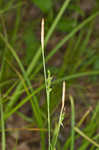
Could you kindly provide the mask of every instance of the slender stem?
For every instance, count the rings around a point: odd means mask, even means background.
[[[71,117],[71,146],[70,150],[74,150],[74,146],[75,138],[75,132],[74,128],[75,124],[75,114],[74,101],[72,96],[70,96],[71,108],[72,111],[71,114],[72,112]]]
[[[2,150],[6,150],[6,141],[5,126],[4,116],[3,107],[3,103],[1,102],[2,98],[2,88],[0,88],[0,105],[1,119],[1,123],[2,137]],[[6,63],[5,65],[5,60],[7,48],[5,46],[4,51],[1,64],[0,80],[0,83],[2,81],[4,72],[5,71],[5,67]],[[0,17],[3,28],[3,30],[6,40],[8,40],[7,33],[6,29],[5,22],[4,18],[1,16]]]
[[[47,100],[47,104],[48,118],[48,138],[49,148],[48,149],[50,150],[50,107],[49,109],[50,101],[50,93],[48,88],[47,77],[46,69],[45,62],[44,49],[44,19],[42,19],[41,26],[41,42],[42,50],[43,64],[44,72],[45,84],[46,88]]]
[[[64,118],[64,107],[65,99],[65,95],[66,89],[65,88],[66,84],[65,86],[65,80],[63,83],[62,96],[62,104],[59,118],[59,121],[54,134],[55,134],[52,141],[53,142],[52,146],[52,150],[55,150],[55,148],[57,141],[60,129],[60,128],[62,124],[62,122]]]
[[[6,150],[6,145],[5,142],[6,144],[5,131],[5,124],[3,112],[3,104],[1,102],[0,106],[1,114],[1,122],[2,136],[2,150]],[[1,93],[0,95],[0,100],[1,98]]]

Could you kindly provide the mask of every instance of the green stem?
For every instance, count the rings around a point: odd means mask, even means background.
[[[5,128],[5,124],[3,110],[3,105],[4,104],[0,103],[1,117],[1,123],[2,137],[2,150],[6,150],[6,141]],[[1,98],[1,93],[0,95],[0,100]]]
[[[71,146],[70,150],[74,150],[74,146],[75,136],[75,132],[74,128],[75,124],[75,114],[74,101],[72,96],[70,96],[71,108]]]
[[[47,99],[47,104],[48,118],[48,144],[49,142],[48,150],[50,150],[50,143],[51,145],[50,140],[50,109],[49,108],[50,100],[49,96],[50,98],[50,93],[48,87],[49,86],[47,80],[48,80],[46,70],[45,60],[44,51],[44,19],[42,19],[42,23],[41,32],[41,38],[42,52],[43,64],[44,72],[44,76],[46,89]]]

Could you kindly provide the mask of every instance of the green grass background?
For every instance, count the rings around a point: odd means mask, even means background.
[[[62,92],[62,82],[66,80],[66,85],[67,91],[71,88],[76,85],[77,93],[78,97],[80,96],[84,96],[84,92],[80,89],[84,88],[85,92],[87,87],[81,87],[79,79],[86,83],[87,82],[92,85],[97,85],[99,78],[99,31],[96,30],[97,17],[99,17],[99,1],[95,0],[93,8],[89,12],[89,14],[80,8],[80,0],[72,1],[74,0],[65,0],[61,2],[54,0],[46,0],[46,2],[43,0],[35,0],[21,1],[17,2],[16,0],[5,1],[1,0],[0,3],[0,104],[1,118],[0,122],[1,134],[2,150],[5,150],[7,146],[6,143],[6,134],[5,130],[6,124],[7,119],[17,113],[25,120],[40,129],[47,128],[48,124],[47,123],[48,118],[47,111],[49,106],[51,120],[50,121],[50,125],[51,131],[48,133],[51,134],[51,144],[53,145],[48,148],[53,150],[58,149],[67,150],[69,149],[74,150],[76,147],[76,141],[79,141],[82,136],[82,142],[78,148],[77,146],[77,150],[86,150],[89,148],[92,150],[99,149],[99,136],[97,132],[99,124],[99,106],[98,101],[95,107],[89,120],[84,128],[81,128],[84,120],[83,116],[86,114],[81,114],[83,120],[78,128],[76,118],[75,106],[77,102],[73,96],[68,96],[71,104],[71,114],[70,135],[62,145],[58,137],[59,131],[57,129],[60,122],[57,122],[53,130],[53,126],[52,121],[53,116],[61,102]],[[44,104],[40,108],[40,93],[46,89],[46,93],[48,92],[48,88],[45,85],[44,80],[44,76],[42,72],[43,68],[46,64],[46,72],[50,70],[53,79],[51,82],[51,88],[52,90],[50,94],[49,105],[48,107],[47,102],[46,96],[45,94]],[[40,35],[40,24],[43,16],[45,19],[45,32],[44,47],[45,45],[44,54],[44,62],[41,54],[42,50],[40,42],[40,36],[36,36],[38,31]],[[28,101],[31,105],[33,119],[28,116],[26,116],[19,111]],[[28,16],[26,9],[28,9],[29,5],[33,5],[39,14],[38,17],[27,19],[24,18]],[[46,137],[48,137],[46,132],[40,131],[40,141],[41,145],[40,149],[43,150],[48,149]],[[61,60],[61,64],[57,67],[54,61],[54,57],[56,58],[56,54],[61,54],[63,56],[56,59]],[[39,87],[33,88],[33,83],[38,83]],[[59,38],[58,42],[54,42],[58,34]],[[87,109],[91,105],[86,102]],[[54,63],[52,66],[49,61],[53,61]],[[73,17],[73,13],[75,13],[77,17]],[[25,97],[21,96],[25,92]],[[57,135],[57,144],[55,139]],[[10,21],[10,15],[12,18]]]

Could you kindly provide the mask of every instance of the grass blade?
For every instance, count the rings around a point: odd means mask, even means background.
[[[2,137],[2,150],[6,150],[6,141],[5,128],[5,124],[3,110],[3,105],[4,104],[0,103],[0,107],[1,117],[1,123]],[[1,93],[0,95],[0,101],[1,99]]]
[[[50,95],[51,89],[50,88],[51,78],[49,75],[47,79],[47,76],[45,62],[44,49],[44,19],[42,19],[41,26],[41,41],[42,51],[43,63],[44,73],[45,83],[46,89],[47,99],[47,103],[48,117],[48,141],[49,145],[48,146],[48,150],[50,150],[50,144],[51,146],[50,139]]]
[[[70,96],[71,108],[71,146],[70,150],[74,150],[75,148],[74,149],[75,136],[74,125],[75,127],[75,114],[74,101],[72,96]]]
[[[74,127],[75,131],[88,141],[98,148],[99,148],[99,144],[97,143],[86,135],[80,130],[78,129],[80,128]]]

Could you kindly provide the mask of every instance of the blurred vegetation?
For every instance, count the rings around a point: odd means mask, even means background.
[[[41,19],[45,17],[45,52],[46,66],[47,70],[49,69],[53,78],[51,88],[52,88],[50,104],[51,120],[52,124],[51,125],[52,130],[51,135],[53,138],[53,134],[56,130],[58,117],[57,114],[59,113],[58,108],[60,108],[61,99],[62,91],[62,83],[65,79],[67,88],[66,95],[66,106],[70,108],[70,104],[68,95],[72,95],[75,100],[75,111],[78,104],[81,108],[84,106],[83,110],[88,110],[90,106],[94,103],[94,108],[91,115],[88,116],[88,120],[85,124],[81,123],[82,130],[89,138],[96,141],[96,143],[99,143],[99,136],[97,132],[98,131],[99,121],[98,117],[99,113],[99,105],[97,100],[91,104],[90,100],[87,96],[87,86],[92,86],[93,93],[97,91],[97,87],[99,79],[99,10],[99,0],[92,1],[87,4],[89,2],[77,0],[64,0],[60,1],[56,0],[35,0],[22,1],[10,0],[1,0],[0,3],[0,101],[1,119],[0,124],[2,132],[2,149],[5,150],[5,146],[8,147],[5,143],[6,136],[5,131],[5,126],[7,119],[17,112],[27,123],[31,123],[33,127],[35,126],[38,128],[47,128],[47,105],[46,96],[44,92],[45,90],[42,59],[40,41],[40,30]],[[68,134],[68,136],[63,137],[63,143],[60,137],[58,140],[56,148],[64,150],[71,148],[73,150],[75,146],[77,150],[82,150],[86,149],[95,150],[98,146],[93,143],[90,144],[90,140],[83,138],[78,145],[82,135],[76,134]],[[41,141],[40,141],[42,150],[47,149],[47,143],[46,139],[47,135],[45,132],[40,132]],[[32,110],[32,117],[22,113],[21,110],[28,101],[31,103],[27,106]],[[74,109],[72,103],[71,108],[73,108],[72,112],[71,123],[76,126],[78,121],[78,119],[76,123],[76,115],[78,116],[77,111],[74,117]],[[72,136],[75,136],[75,143],[71,146],[73,138]],[[70,130],[71,126],[74,131],[75,127],[69,124]],[[81,111],[82,119],[84,114],[82,110]],[[67,119],[65,115],[65,123]],[[97,93],[99,99],[99,94]],[[72,120],[75,119],[75,122]],[[79,117],[79,121],[81,118]]]

